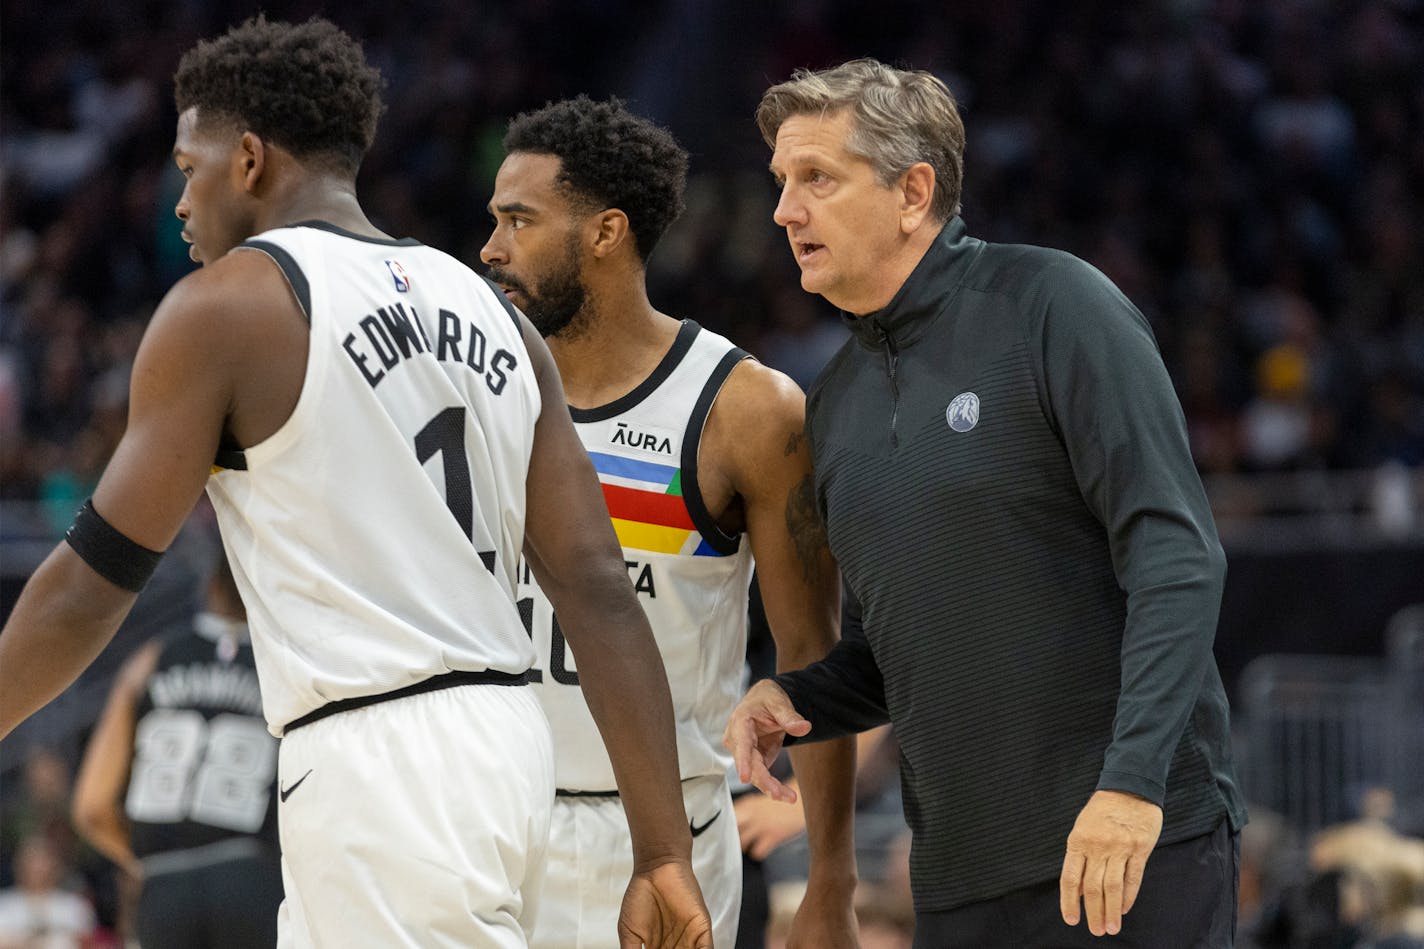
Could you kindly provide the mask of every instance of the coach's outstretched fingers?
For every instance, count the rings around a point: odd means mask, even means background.
[[[732,753],[740,780],[750,783],[775,800],[793,804],[797,799],[796,791],[776,779],[768,769],[779,753],[787,735],[802,737],[809,733],[812,725],[796,711],[785,691],[770,679],[764,679],[753,686],[734,709],[723,737],[724,746]]]
[[[618,923],[619,949],[713,949],[711,920],[689,862],[679,860],[662,864],[647,870],[635,870],[624,898]]]
[[[1158,805],[1130,793],[1099,789],[1080,813],[1068,838],[1065,857],[1060,879],[1060,910],[1065,923],[1073,927],[1080,921],[1080,906],[1085,910],[1089,930],[1096,936],[1119,933],[1123,918],[1136,901],[1148,860],[1162,829],[1162,810]]]

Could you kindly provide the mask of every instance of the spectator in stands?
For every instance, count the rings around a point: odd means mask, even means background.
[[[96,925],[94,910],[85,898],[60,886],[67,872],[59,850],[46,836],[35,834],[22,840],[14,856],[15,887],[0,892],[0,949],[87,949],[95,935]]]
[[[69,820],[71,769],[63,757],[49,748],[35,748],[26,755],[18,784],[18,791],[6,800],[0,828],[0,853],[17,854],[22,841],[33,836],[43,836],[55,847],[61,862],[67,864],[74,860],[78,845]]]

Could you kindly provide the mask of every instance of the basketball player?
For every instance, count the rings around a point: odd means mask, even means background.
[[[266,729],[244,608],[226,559],[221,557],[207,587],[205,610],[194,617],[191,629],[172,641],[151,640],[124,665],[87,747],[75,786],[72,807],[75,826],[93,846],[142,883],[135,933],[144,949],[261,949],[275,945],[282,888],[277,835],[277,742]]]
[[[582,95],[515,118],[504,141],[507,152],[489,206],[497,226],[481,255],[493,279],[546,338],[560,370],[575,427],[595,466],[635,589],[654,629],[673,690],[683,796],[693,841],[693,866],[711,912],[718,946],[734,945],[741,891],[741,850],[727,779],[731,763],[719,740],[741,687],[746,644],[747,594],[754,556],[781,666],[795,669],[824,655],[837,641],[839,581],[806,494],[811,472],[801,438],[805,402],[796,384],[690,320],[678,320],[652,308],[644,286],[647,257],[681,209],[687,156],[667,132],[627,111],[617,100],[595,103]],[[522,569],[519,604],[539,654],[536,691],[553,726],[558,793],[551,832],[546,896],[532,942],[537,947],[609,947],[619,903],[618,883],[633,867],[624,803],[585,698],[601,672],[587,663],[577,643],[566,649],[564,606],[552,602],[538,575]],[[801,946],[846,946],[855,877],[850,821],[853,808],[853,748],[843,744],[796,755],[808,807],[829,822],[812,842],[812,881],[796,929]]]
[[[281,946],[524,946],[540,886],[554,785],[549,726],[526,684],[535,653],[514,605],[515,570],[522,547],[589,671],[588,693],[628,808],[636,858],[618,926],[624,945],[710,946],[710,924],[690,867],[691,838],[680,799],[666,674],[630,583],[589,460],[570,424],[556,368],[537,332],[484,280],[442,252],[379,232],[363,215],[353,183],[380,114],[379,77],[351,38],[319,18],[293,27],[256,18],[185,54],[176,76],[178,127],[174,158],[187,183],[175,211],[202,270],[180,281],[158,307],[134,365],[129,426],[97,488],[65,539],[28,582],[0,638],[0,736],[59,692],[103,647],[203,489],[209,490],[248,614],[268,725],[281,741],[279,818],[286,898],[279,918]]]

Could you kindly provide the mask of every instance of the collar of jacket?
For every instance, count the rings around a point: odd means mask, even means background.
[[[913,344],[942,311],[950,298],[952,289],[959,284],[973,256],[973,249],[981,243],[967,236],[966,227],[961,217],[955,216],[943,227],[912,272],[889,303],[882,309],[861,316],[841,311],[841,319],[864,348],[880,351],[889,337],[897,348]]]

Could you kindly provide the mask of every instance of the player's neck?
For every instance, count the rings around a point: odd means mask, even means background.
[[[585,307],[587,318],[578,332],[548,339],[550,349],[558,365],[568,403],[576,408],[593,408],[607,404],[630,392],[654,370],[670,348],[681,325],[679,321],[654,309],[639,284],[637,292],[612,295],[592,293]]]
[[[356,197],[353,183],[327,176],[311,176],[299,181],[269,202],[270,211],[258,217],[258,232],[306,221],[322,221],[359,235],[383,238],[389,237],[369,222]]]

